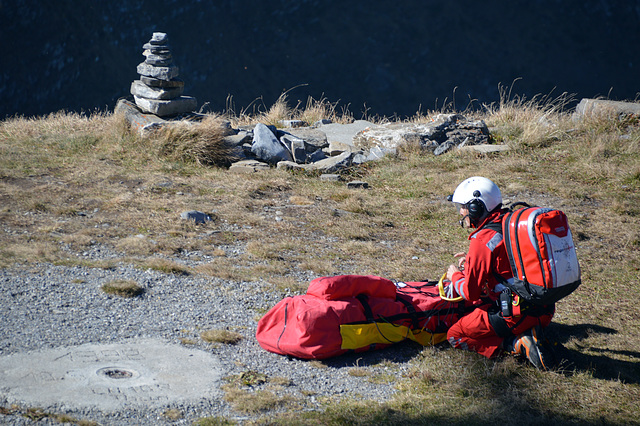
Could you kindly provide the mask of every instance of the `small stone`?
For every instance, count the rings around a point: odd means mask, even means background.
[[[168,58],[164,58],[159,55],[148,55],[146,58],[145,63],[153,66],[160,67],[166,67],[170,66],[173,62],[172,58],[169,56]]]
[[[153,52],[150,50],[144,50],[142,55],[146,57],[146,58],[150,58],[158,60],[163,60],[172,59],[172,55],[171,55],[170,51],[162,52],[156,52],[158,51]]]
[[[269,164],[255,160],[243,160],[232,164],[229,169],[230,172],[239,173],[243,174],[246,173],[255,173],[260,171],[269,169]]]
[[[182,94],[184,89],[183,87],[165,88],[148,86],[138,79],[132,82],[130,93],[136,96],[149,99],[168,100],[180,97]]]
[[[396,153],[396,149],[388,148],[382,148],[378,146],[374,146],[370,151],[368,156],[367,157],[367,161],[372,161],[379,160],[383,158],[388,154],[394,154]]]
[[[335,182],[342,180],[341,179],[340,175],[336,174],[323,174],[320,176],[320,180],[324,181],[328,181]]]
[[[299,164],[294,161],[279,161],[276,166],[277,169],[282,170],[306,170],[308,169],[308,165],[303,164]]]
[[[455,142],[448,140],[439,145],[433,152],[433,154],[437,156],[445,153],[455,146]]]
[[[327,156],[323,150],[321,149],[317,149],[317,150],[309,154],[308,154],[306,162],[309,163],[315,163],[315,162],[323,160],[327,158]]]
[[[366,182],[362,181],[352,181],[347,183],[347,188],[352,189],[367,189],[369,186],[370,185]]]
[[[192,210],[193,211],[188,211],[181,213],[181,219],[186,220],[194,220],[196,224],[202,224],[208,221],[212,220],[210,216],[203,212]]]
[[[197,106],[197,100],[193,97],[185,96],[181,96],[177,98],[168,100],[160,100],[143,98],[133,95],[137,106],[143,110],[161,117],[180,114],[194,111]]]
[[[151,51],[153,53],[159,53],[170,52],[170,48],[169,45],[157,45],[149,43],[147,43],[143,45],[143,49]]]
[[[137,65],[137,70],[138,74],[145,76],[151,77],[164,80],[171,80],[179,75],[179,70],[177,66],[161,67],[157,67],[144,62]]]
[[[178,76],[180,72],[176,66],[174,65],[167,67],[157,67],[143,62],[139,64],[137,70],[139,75],[145,75],[148,77],[158,78],[162,80],[170,80]]]
[[[329,144],[329,154],[330,156],[334,156],[342,154],[344,152],[350,152],[357,151],[357,149],[355,149],[353,145],[338,141],[331,141]]]
[[[140,81],[148,86],[155,87],[171,88],[176,87],[184,87],[184,81],[180,79],[175,78],[170,80],[164,80],[146,76],[140,75]]]
[[[149,42],[150,44],[159,45],[163,45],[168,43],[169,39],[167,34],[162,32],[154,32],[150,41]]]
[[[288,147],[293,157],[293,160],[298,163],[302,163],[306,162],[307,157],[307,153],[305,148],[305,144],[303,140],[291,135],[283,135],[280,142],[284,143],[286,147]]]
[[[350,166],[351,164],[352,153],[349,152],[345,152],[337,156],[324,159],[309,165],[311,169],[326,173],[332,173],[336,171]]]
[[[361,153],[356,153],[358,154],[355,154],[352,160],[352,164],[357,165],[363,164],[364,163],[368,161],[366,156],[365,155]]]
[[[305,141],[305,146],[307,151],[310,152],[326,147],[329,145],[326,134],[322,130],[306,127],[301,128],[295,128],[289,129],[286,133],[294,136]]]
[[[280,120],[280,124],[284,127],[289,128],[294,128],[307,126],[305,122],[301,120]]]
[[[252,134],[245,131],[240,131],[238,134],[225,136],[223,139],[228,145],[235,146],[241,146],[246,143],[250,143],[252,140]]]
[[[509,146],[501,144],[482,144],[480,145],[469,145],[459,148],[460,150],[465,151],[474,151],[482,153],[504,152],[509,150]]]

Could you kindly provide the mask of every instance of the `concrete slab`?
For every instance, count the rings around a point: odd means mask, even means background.
[[[572,118],[575,120],[579,120],[585,117],[593,116],[616,117],[626,114],[627,115],[640,115],[640,103],[636,102],[631,102],[613,101],[601,99],[593,99],[583,98],[576,107],[575,113]]]
[[[318,129],[326,134],[327,140],[329,142],[339,142],[353,146],[354,144],[354,137],[363,130],[381,127],[374,123],[364,120],[357,120],[349,124],[342,124],[334,123],[320,126]]]
[[[232,164],[229,169],[230,172],[243,174],[245,173],[249,174],[258,172],[263,170],[267,170],[271,167],[268,164],[257,160],[242,160]]]
[[[504,152],[509,150],[509,145],[491,144],[482,144],[478,145],[468,145],[458,148],[463,151],[474,151],[482,153]]]
[[[98,408],[107,413],[134,406],[153,407],[163,407],[168,404],[220,397],[221,365],[218,359],[209,353],[154,339],[145,339],[129,343],[107,344],[91,344],[8,355],[0,358],[0,396],[10,403],[41,408],[60,407],[73,409],[82,408]]]

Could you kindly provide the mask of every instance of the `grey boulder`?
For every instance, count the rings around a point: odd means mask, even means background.
[[[255,127],[253,133],[253,140],[251,148],[251,152],[258,158],[270,164],[276,164],[280,161],[294,161],[290,151],[286,148],[284,144],[280,142],[271,130],[265,125],[259,122]]]

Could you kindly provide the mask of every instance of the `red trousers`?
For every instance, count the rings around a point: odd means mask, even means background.
[[[450,344],[454,347],[476,352],[488,358],[492,358],[499,355],[504,351],[501,345],[504,339],[498,336],[489,322],[488,310],[492,305],[481,305],[469,314],[463,317],[448,330],[447,337]],[[539,324],[544,327],[548,326],[554,314],[546,314],[538,317],[527,316],[523,319],[519,316],[514,316],[506,319],[508,327],[512,327],[521,320],[520,324],[512,330],[515,335],[522,333],[534,327]]]

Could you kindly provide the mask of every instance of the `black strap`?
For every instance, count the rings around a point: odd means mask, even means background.
[[[277,348],[281,350],[282,351],[279,344],[282,337],[285,332],[287,326],[288,314],[288,303],[285,304],[284,313],[284,325],[276,343]]]
[[[501,220],[500,222],[491,222],[483,226],[482,229],[488,229],[493,230],[498,233],[502,234],[503,233]],[[499,217],[502,218],[502,216]]]
[[[500,311],[495,312],[489,312],[488,315],[489,322],[492,327],[497,335],[502,338],[505,338],[509,336],[513,335],[512,330],[507,324]]]
[[[503,316],[501,311],[489,312],[488,315],[489,322],[498,336],[504,338],[508,337],[513,335],[513,330],[519,326],[527,316],[539,317],[548,314],[552,314],[555,310],[555,305],[539,306],[533,305],[521,299],[520,301],[521,307],[521,318],[511,327],[508,326]]]
[[[396,296],[396,300],[402,303],[405,307],[409,313],[413,327],[414,331],[420,328],[419,321],[417,314],[417,312],[411,302],[402,298],[398,293]]]
[[[527,203],[525,202],[515,202],[511,204],[510,204],[508,208],[511,211],[515,211],[517,206],[522,206],[526,208],[532,207]]]
[[[368,300],[368,296],[365,294],[360,294],[356,296],[356,299],[359,300],[362,305],[364,310],[365,316],[368,322],[373,322],[375,321],[372,310],[367,300]]]
[[[350,325],[360,324],[381,321],[389,323],[394,323],[405,320],[413,321],[414,317],[418,319],[418,321],[435,316],[444,316],[457,313],[460,317],[476,309],[477,305],[468,305],[464,302],[460,302],[454,303],[442,301],[439,304],[436,308],[423,311],[416,311],[415,314],[409,313],[402,313],[384,317],[379,316],[378,319],[374,319],[372,311],[367,301],[366,295],[358,295],[356,297],[361,303],[364,308],[366,320],[364,321],[358,321],[347,323]]]
[[[381,337],[382,337],[390,343],[398,343],[405,339],[403,338],[398,341],[394,341],[385,336],[378,326],[378,322],[374,319],[372,310],[368,302],[368,296],[364,294],[360,294],[355,297],[359,300],[363,307],[365,312],[365,316],[367,319],[367,323],[371,323],[375,325]],[[371,344],[369,349],[375,349],[375,344]],[[391,325],[397,326],[395,323]],[[410,331],[408,329],[407,333]]]

